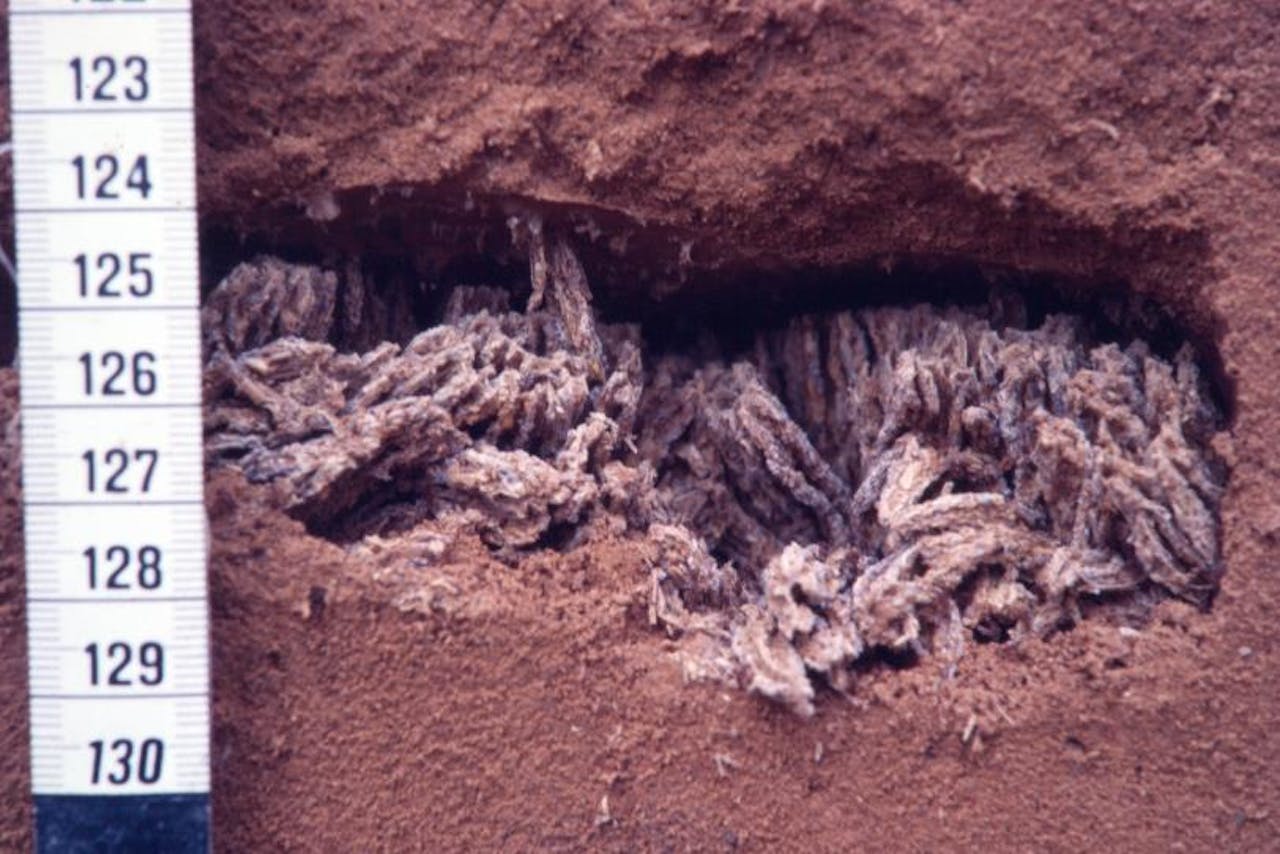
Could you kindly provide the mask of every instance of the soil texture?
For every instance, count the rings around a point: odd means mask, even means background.
[[[201,222],[207,290],[260,251],[326,268],[379,294],[374,320],[354,318],[338,299],[328,338],[344,352],[369,352],[386,336],[403,346],[444,311],[450,285],[499,285],[528,272],[528,249],[511,228],[535,220],[574,245],[604,323],[637,319],[692,338],[705,318],[720,329],[798,313],[815,302],[859,310],[915,281],[935,303],[975,289],[1086,306],[1099,317],[1140,317],[1154,305],[1153,348],[1172,359],[1183,342],[1202,369],[1213,408],[1214,508],[1211,547],[1221,558],[1178,595],[1154,597],[1138,621],[1084,619],[1067,631],[969,644],[951,672],[886,657],[858,671],[850,691],[816,680],[810,717],[697,672],[686,637],[653,624],[653,543],[606,524],[573,548],[536,536],[513,553],[480,529],[447,539],[372,536],[364,520],[337,536],[232,465],[208,469],[213,632],[215,841],[219,850],[1079,850],[1270,850],[1280,836],[1279,579],[1271,556],[1280,539],[1280,467],[1272,437],[1280,408],[1280,280],[1280,16],[1266,4],[1046,2],[876,3],[464,3],[292,4],[231,0],[195,3]],[[16,371],[0,368],[0,635],[6,724],[0,731],[0,849],[29,847],[25,647]],[[280,330],[206,326],[206,335],[267,347]],[[591,376],[592,345],[571,323],[565,336]]]

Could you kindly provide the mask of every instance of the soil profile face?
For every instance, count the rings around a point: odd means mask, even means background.
[[[996,848],[1266,849],[1280,832],[1276,611],[1280,587],[1270,556],[1280,531],[1273,425],[1280,408],[1280,321],[1270,297],[1280,265],[1280,69],[1266,9],[1049,3],[1029,14],[999,1],[931,9],[894,1],[852,8],[807,4],[497,5],[486,14],[446,3],[292,7],[239,1],[196,5],[201,218],[206,260],[206,407],[213,627],[215,836],[220,850]],[[0,784],[13,809],[0,822],[0,848],[30,844],[16,373],[0,369],[0,614],[6,706]],[[1070,323],[1015,325],[1000,316],[1003,288],[1074,304],[1102,319],[1168,316],[1108,348]],[[662,349],[625,328],[635,319],[645,330],[729,305],[776,318],[732,347],[694,335]],[[871,340],[907,373],[877,404],[839,397],[856,382],[831,383],[839,342]],[[866,307],[874,276],[908,268],[936,278],[931,308]],[[983,317],[950,307],[946,271],[965,268],[996,295]],[[236,289],[215,284],[262,251],[300,263]],[[1056,381],[1000,392],[1020,364]],[[284,313],[246,312],[245,299],[270,292]],[[809,312],[805,283],[816,279],[829,306]],[[950,567],[978,565],[986,574],[952,584]],[[987,531],[992,542],[943,540],[959,530]],[[521,230],[536,220],[550,238],[540,245]],[[867,600],[913,608],[857,610]]]

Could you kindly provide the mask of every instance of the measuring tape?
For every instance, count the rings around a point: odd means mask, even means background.
[[[185,0],[10,0],[9,13],[16,214],[32,763],[37,851],[206,851],[209,846],[209,701],[205,518],[202,498],[201,401],[190,4]]]

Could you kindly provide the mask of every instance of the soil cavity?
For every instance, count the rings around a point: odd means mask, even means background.
[[[403,316],[356,285],[323,271],[265,259],[239,267],[212,293],[205,307],[207,443],[210,465],[234,466],[316,534],[347,543],[398,537],[434,542],[472,533],[513,562],[529,548],[572,548],[603,534],[634,536],[649,551],[652,622],[698,642],[703,674],[736,681],[807,715],[813,711],[814,678],[849,691],[857,664],[884,657],[899,661],[932,655],[952,669],[968,643],[1053,633],[1095,613],[1139,625],[1155,602],[1171,596],[1207,605],[1220,572],[1218,506],[1226,473],[1212,442],[1221,421],[1188,346],[1161,358],[1143,342],[1097,343],[1082,317],[1051,314],[1034,330],[996,325],[983,312],[918,304],[800,316],[732,350],[705,339],[689,352],[648,351],[637,324],[597,324],[586,276],[567,242],[545,240],[536,225],[528,230],[532,292],[523,310],[512,310],[508,290],[473,286],[453,290],[441,323],[407,340],[342,353],[327,341],[350,341],[362,318]]]

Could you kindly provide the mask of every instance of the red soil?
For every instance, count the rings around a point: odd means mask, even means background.
[[[604,280],[676,288],[684,278],[920,257],[1050,273],[1099,289],[1124,283],[1169,305],[1216,360],[1232,407],[1233,473],[1222,516],[1227,576],[1209,615],[1169,603],[1137,638],[1094,623],[1044,642],[972,648],[954,682],[940,685],[935,668],[876,672],[860,682],[853,703],[829,696],[809,722],[741,693],[682,683],[667,641],[646,624],[643,557],[626,541],[503,567],[477,546],[449,556],[444,587],[358,561],[261,504],[243,483],[221,474],[209,483],[215,676],[214,798],[220,850],[615,849],[1270,849],[1280,837],[1279,580],[1271,557],[1280,537],[1280,466],[1272,435],[1280,406],[1280,316],[1273,299],[1280,262],[1280,54],[1274,41],[1280,18],[1263,4],[1154,3],[926,4],[897,0],[866,4],[500,3],[288,4],[236,0],[196,4],[202,222],[210,241],[244,234],[282,246],[319,244],[377,249],[422,244],[444,258],[484,230],[496,241],[503,209],[535,208],[552,220],[592,219],[610,234],[631,233],[628,252],[601,243],[586,264]],[[8,723],[0,732],[0,849],[28,846],[24,640],[17,449],[0,454],[0,667]],[[331,193],[342,213],[328,223],[307,219]],[[3,425],[16,405],[16,379],[3,372]]]

